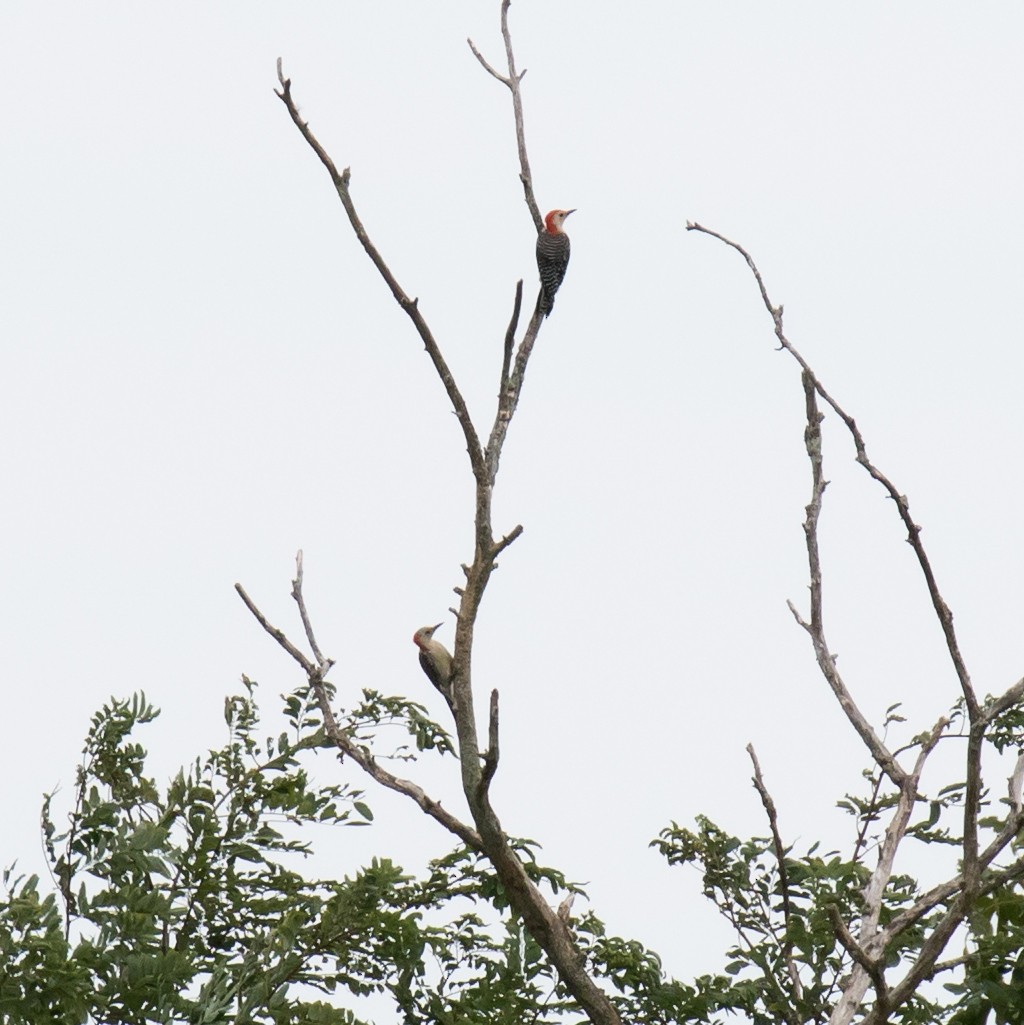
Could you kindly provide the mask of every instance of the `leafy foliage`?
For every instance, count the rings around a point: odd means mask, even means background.
[[[852,957],[840,940],[836,922],[840,920],[856,935],[871,871],[865,859],[877,846],[896,801],[878,768],[864,772],[867,794],[848,794],[837,804],[854,818],[857,832],[849,854],[819,854],[815,843],[800,857],[787,847],[780,862],[773,838],[738,839],[701,816],[692,830],[672,822],[652,843],[671,864],[695,865],[701,873],[703,892],[732,926],[737,942],[726,952],[725,975],[704,981],[708,998],[692,1019],[715,1022],[722,1012],[736,1012],[757,1025],[827,1021],[852,967]],[[1015,869],[992,867],[982,875],[982,890],[961,934],[963,954],[936,963],[906,1003],[888,1012],[888,1019],[908,1025],[981,1025],[994,1013],[998,1025],[1024,1022],[1024,899],[1020,886],[1020,862]],[[883,889],[880,922],[883,927],[911,908],[918,911],[886,949],[886,970],[898,975],[913,965],[959,891],[924,893],[917,878],[894,872]],[[905,835],[935,849],[963,844],[964,783],[954,782],[941,787],[934,797],[918,794],[926,814],[908,826]],[[991,745],[997,752],[1009,747],[1011,735],[1020,743],[1020,712],[1014,707],[996,722]],[[990,841],[1005,824],[1005,818],[995,815],[979,820]],[[890,709],[887,724],[903,720]],[[916,737],[907,749],[921,745],[924,737]],[[955,707],[949,722],[961,719]]]
[[[315,785],[297,759],[303,751],[324,743],[303,694],[287,698],[286,715],[307,737],[257,740],[259,718],[250,682],[246,694],[226,701],[229,743],[176,774],[164,792],[145,773],[145,750],[132,736],[159,714],[141,695],[107,704],[92,720],[66,830],[56,826],[52,794],[43,802],[43,832],[57,892],[40,896],[40,880],[4,874],[5,896],[0,905],[0,1021],[357,1023],[332,995],[390,993],[408,1021],[465,1021],[521,992],[524,1004],[536,1000],[540,988],[520,985],[526,974],[521,930],[507,920],[499,939],[473,908],[475,903],[502,903],[484,884],[484,868],[464,850],[438,863],[425,880],[415,880],[384,858],[341,880],[310,879],[298,869],[313,849],[302,828],[368,824],[373,815],[361,792],[346,785]],[[416,710],[367,691],[356,715],[359,730],[404,721],[418,748],[445,750],[446,735]],[[538,869],[558,885],[565,885],[558,874]]]
[[[5,874],[0,910],[0,1022],[51,1022],[313,1023],[359,1025],[359,998],[374,994],[390,999],[406,1023],[561,1022],[573,1008],[545,956],[510,910],[500,884],[484,858],[462,847],[434,863],[420,880],[383,858],[341,880],[312,877],[300,870],[313,851],[311,828],[368,825],[374,816],[361,791],[343,785],[317,785],[299,760],[325,743],[307,691],[284,698],[291,731],[261,741],[253,684],[246,680],[246,693],[225,702],[228,743],[180,771],[163,791],[145,772],[146,751],[133,737],[159,714],[141,695],[108,704],[92,718],[66,829],[58,828],[53,794],[43,801],[43,832],[55,887],[45,894],[38,879]],[[392,727],[414,738],[413,752],[399,746],[397,757],[451,749],[447,735],[416,705],[368,691],[346,721],[367,745]],[[537,863],[533,843],[513,843],[531,878],[554,893],[570,888],[561,874]]]
[[[417,879],[382,857],[343,879],[322,879],[306,872],[318,827],[368,826],[374,817],[363,792],[342,784],[317,785],[304,764],[327,743],[308,690],[284,698],[289,731],[260,740],[254,685],[246,680],[246,692],[225,702],[228,742],[182,769],[163,790],[145,772],[146,753],[134,734],[158,715],[142,695],[107,704],[92,720],[65,829],[57,828],[53,795],[43,801],[43,830],[54,886],[6,871],[0,909],[0,1021],[252,1023],[360,1024],[360,998],[375,994],[392,1005],[405,1023],[558,1023],[584,1020],[542,950],[511,911],[500,882],[485,857],[462,846],[435,862]],[[722,972],[683,983],[667,977],[659,956],[638,942],[611,935],[591,911],[569,922],[583,962],[608,987],[623,1021],[641,1025],[742,1020],[762,1025],[827,1021],[853,963],[837,934],[837,919],[856,928],[871,870],[866,860],[878,844],[894,800],[878,770],[865,772],[865,794],[848,794],[838,803],[856,823],[851,854],[777,851],[773,838],[739,839],[703,816],[689,829],[673,823],[652,843],[671,864],[697,866],[705,895],[729,922],[737,939],[724,956]],[[889,1016],[904,1025],[1024,1023],[1024,895],[1006,866],[989,870],[964,932],[963,953],[937,965],[914,996]],[[392,757],[415,758],[423,752],[452,753],[449,736],[416,704],[367,690],[354,710],[341,713],[353,737],[379,751],[388,735],[398,735]],[[961,842],[964,785],[954,782],[918,799],[924,813],[906,834],[938,850]],[[931,902],[887,949],[887,965],[895,972],[913,963],[952,896]],[[512,844],[531,878],[553,896],[581,890],[538,861],[536,845],[523,839]],[[883,894],[882,924],[923,900],[920,884],[909,875],[892,874]],[[1015,710],[993,731],[1004,748],[1016,727]],[[981,824],[996,831],[1004,820],[992,813]]]

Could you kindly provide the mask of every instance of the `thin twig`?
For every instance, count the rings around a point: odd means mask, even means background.
[[[791,934],[791,921],[792,911],[789,890],[789,877],[786,861],[786,852],[779,829],[777,811],[775,804],[764,782],[759,761],[752,743],[748,743],[746,749],[753,763],[754,773],[753,781],[768,817],[779,875],[779,889],[781,893],[784,925],[784,937],[782,945],[782,954],[787,967],[794,1001],[801,1001],[803,994],[796,963],[792,955],[793,945]]]
[[[321,676],[325,676],[335,661],[324,657],[317,643],[305,603],[302,590],[303,582],[303,551],[299,549],[296,556],[296,576],[292,583],[292,596],[298,606],[302,623],[312,652],[321,670]]]
[[[477,59],[487,72],[497,80],[511,89],[511,83],[509,79],[497,72],[483,56],[470,37],[466,41]]]
[[[823,416],[818,409],[812,373],[805,371],[802,375],[806,412],[805,445],[812,470],[812,497],[805,510],[804,528],[810,575],[810,623],[804,620],[790,601],[788,606],[796,621],[810,636],[819,668],[851,724],[867,747],[876,763],[899,789],[903,786],[906,774],[855,703],[838,670],[835,655],[830,651],[824,632],[821,565],[818,543],[818,529],[823,497],[827,483],[824,479],[820,424]]]
[[[862,967],[873,979],[879,972],[879,966],[878,962],[870,958],[853,937],[835,904],[828,904],[826,910],[835,934],[840,943],[858,965]]]
[[[499,693],[497,689],[493,689],[490,698],[488,743],[488,748],[484,755],[484,765],[480,785],[485,795],[497,770],[500,755],[499,738]]]
[[[871,822],[869,814],[861,813],[860,824],[854,846],[851,861],[857,863],[865,849],[867,841],[867,834]],[[867,805],[869,813],[874,812],[877,808],[877,804],[883,781],[886,777],[883,773],[873,774],[873,781],[872,792]]]
[[[937,962],[933,967],[929,978],[933,978],[941,973],[964,967],[972,962],[978,956],[974,953],[966,953],[964,954],[941,962]]]
[[[263,628],[303,669],[308,677],[318,672],[319,667],[307,658],[287,637],[281,630],[273,626],[255,604],[240,583],[235,583],[235,589],[247,607]]]
[[[520,83],[526,73],[525,69],[521,72],[516,71],[508,20],[508,11],[511,0],[503,0],[501,10],[501,30],[505,48],[508,71],[507,77],[500,74],[487,62],[471,39],[466,40],[479,62],[489,74],[508,88],[512,95],[520,169],[520,179],[523,186],[525,199],[537,232],[543,228],[543,222],[533,193],[532,178],[526,147],[524,120]]]
[[[499,397],[499,405],[507,387],[515,339],[515,334],[518,324],[521,309],[523,290],[523,279],[518,279],[516,287],[513,310],[504,340],[503,360],[500,380]]]

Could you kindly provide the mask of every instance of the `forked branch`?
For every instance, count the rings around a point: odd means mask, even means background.
[[[273,626],[240,584],[236,583],[235,589],[247,607],[263,628],[302,668],[315,695],[323,718],[325,733],[343,755],[350,758],[380,785],[409,797],[429,816],[438,822],[473,850],[480,851],[484,848],[479,834],[445,809],[419,786],[411,781],[396,776],[382,768],[366,747],[355,743],[337,721],[327,695],[324,676],[334,661],[317,653],[317,662],[310,659],[278,628]],[[301,553],[299,553],[297,574],[293,584],[293,596],[298,604],[304,625],[310,623],[302,595],[302,576]],[[308,633],[312,634],[312,626],[307,626]]]
[[[263,626],[304,669],[320,704],[328,737],[381,784],[407,794],[427,812],[475,849],[484,851],[493,866],[510,904],[554,966],[566,988],[595,1025],[621,1025],[613,1003],[588,974],[570,929],[552,910],[509,843],[490,801],[490,784],[499,763],[497,692],[492,697],[487,750],[481,753],[473,701],[472,670],[473,637],[478,610],[497,558],[523,531],[518,525],[496,541],[492,524],[492,495],[504,442],[519,401],[530,356],[543,318],[537,307],[512,358],[522,301],[521,283],[517,288],[513,314],[505,336],[500,386],[495,419],[485,448],[481,445],[460,392],[414,299],[406,295],[369,237],[351,201],[349,169],[340,172],[299,114],[279,61],[278,67],[279,95],[300,133],[326,168],[357,237],[399,304],[414,324],[443,383],[464,432],[475,482],[474,557],[465,568],[465,583],[456,589],[459,601],[450,683],[463,789],[476,829],[463,825],[410,782],[393,777],[380,768],[366,750],[353,743],[333,718],[323,681],[325,665],[307,627],[307,636],[318,660],[313,663],[265,619],[239,586],[238,591]],[[541,228],[526,148],[520,84],[524,73],[516,70],[508,21],[509,0],[502,0],[501,21],[508,75],[499,74],[469,42],[482,67],[511,90],[522,187],[535,229]],[[301,597],[301,567],[292,591]],[[308,621],[300,601],[304,624]]]
[[[836,936],[855,962],[830,1019],[832,1025],[846,1025],[860,1012],[868,989],[874,987],[875,999],[864,1023],[881,1025],[916,993],[921,981],[934,977],[941,952],[971,913],[979,897],[1024,876],[1024,859],[1017,859],[1008,867],[992,870],[994,859],[1008,848],[1024,824],[1020,795],[1024,770],[1022,758],[1009,781],[1011,809],[1005,826],[981,852],[978,839],[982,789],[981,756],[986,731],[996,718],[1024,698],[1024,679],[984,707],[979,704],[958,644],[950,610],[941,595],[917,525],[911,519],[907,499],[869,459],[864,439],[853,418],[835,401],[784,334],[783,308],[772,303],[757,265],[742,246],[698,224],[688,223],[687,228],[713,236],[739,252],[750,268],[772,321],[778,342],[801,366],[806,410],[805,444],[812,471],[812,493],[804,523],[810,578],[810,615],[806,621],[790,602],[790,612],[811,637],[820,670],[884,776],[898,788],[898,800],[879,847],[878,861],[863,892],[863,909],[855,936],[834,907],[828,909]],[[919,564],[963,694],[968,720],[961,870],[951,879],[931,889],[908,908],[882,922],[883,896],[892,878],[897,851],[906,835],[925,762],[945,733],[950,722],[944,716],[914,745],[920,747],[912,770],[905,770],[875,733],[851,697],[825,640],[818,528],[826,482],[824,477],[819,397],[839,416],[853,438],[857,461],[881,484],[895,504]],[[885,979],[888,960],[901,935],[939,907],[945,909],[931,925],[903,978],[894,986]]]
[[[525,141],[524,119],[520,84],[527,71],[517,72],[508,22],[508,12],[511,0],[503,0],[501,8],[501,28],[507,63],[507,76],[499,73],[488,63],[471,39],[466,40],[476,58],[488,73],[508,88],[512,95],[520,169],[520,178],[524,191],[524,196],[534,222],[535,229],[539,232],[544,225],[533,193],[532,178]]]

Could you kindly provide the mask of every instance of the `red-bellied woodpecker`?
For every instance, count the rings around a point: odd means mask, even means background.
[[[432,684],[447,698],[451,674],[452,657],[445,647],[439,642],[433,639],[433,634],[443,624],[439,623],[433,626],[425,626],[416,631],[412,638],[419,650],[419,662],[424,672]]]
[[[536,253],[541,289],[539,300],[539,310],[545,317],[549,315],[553,307],[555,295],[565,275],[570,255],[570,240],[563,228],[564,221],[575,209],[565,210],[556,209],[549,212],[545,218],[544,227],[538,235]]]

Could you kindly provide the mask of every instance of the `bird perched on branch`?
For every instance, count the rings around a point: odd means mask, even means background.
[[[575,212],[575,208],[568,210],[554,209],[546,215],[543,228],[539,233],[536,246],[536,255],[541,287],[541,292],[538,302],[539,310],[545,317],[549,315],[553,307],[555,295],[559,288],[565,275],[570,255],[570,240],[563,228],[564,221],[571,213]]]
[[[451,675],[452,656],[441,643],[433,639],[434,632],[443,624],[439,623],[433,626],[424,626],[417,630],[413,636],[413,641],[419,649],[419,662],[424,672],[435,688],[447,699]]]

